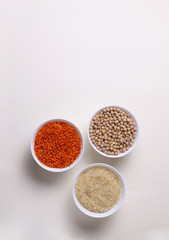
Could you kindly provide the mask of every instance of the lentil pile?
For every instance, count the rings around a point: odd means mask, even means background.
[[[90,139],[97,149],[104,153],[108,155],[118,155],[128,150],[133,144],[135,140],[137,130],[135,122],[133,120],[130,115],[123,110],[117,107],[107,107],[98,112],[93,118],[89,127],[89,131]]]
[[[104,167],[92,167],[81,173],[76,182],[75,187],[75,193],[78,200],[81,205],[88,210],[92,212],[99,213],[107,212],[111,209],[117,204],[120,199],[121,193],[121,183],[120,181],[114,172]]]
[[[75,128],[71,126],[67,123],[57,121],[59,122],[50,122],[46,124],[42,127],[40,129],[37,133],[35,138],[34,145],[35,154],[39,161],[45,165],[52,168],[64,168],[72,164],[79,155],[81,150],[81,139]]]

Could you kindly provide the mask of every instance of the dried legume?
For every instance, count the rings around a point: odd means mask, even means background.
[[[131,115],[120,108],[118,107],[108,107],[99,111],[93,118],[89,127],[89,135],[92,142],[98,150],[108,155],[118,155],[121,153],[123,153],[129,149],[133,144],[135,140],[136,136],[137,129],[135,121],[132,119]]]
[[[35,138],[34,147],[35,154],[39,161],[45,165],[52,168],[64,168],[72,164],[78,157],[80,153],[81,149],[81,139],[75,128],[67,123],[58,121],[56,122],[50,122],[46,124],[42,127],[40,129],[37,133]]]

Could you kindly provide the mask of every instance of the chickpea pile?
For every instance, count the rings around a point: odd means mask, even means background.
[[[136,136],[136,132],[137,130],[136,125],[134,121],[128,113],[117,107],[107,107],[98,112],[93,118],[89,127],[89,132],[90,138],[92,142],[98,150],[108,155],[118,155],[128,150],[133,144],[135,140]]]

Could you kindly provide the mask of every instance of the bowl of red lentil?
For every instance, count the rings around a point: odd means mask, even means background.
[[[139,129],[138,124],[133,114],[126,109],[122,107],[116,106],[107,106],[100,109],[94,114],[89,122],[88,131],[88,138],[91,145],[95,151],[102,155],[106,157],[113,158],[118,158],[126,155],[132,151],[135,147],[138,140],[139,133]]]
[[[78,174],[74,182],[72,191],[73,199],[76,205],[80,211],[89,216],[95,218],[104,218],[109,216],[115,213],[121,206],[124,200],[125,196],[125,185],[124,180],[118,170],[111,166],[107,164],[101,163],[96,163],[87,166]]]
[[[83,137],[80,131],[74,124],[67,120],[63,119],[53,119],[44,122],[36,129],[32,137],[31,142],[31,152],[33,157],[37,164],[46,170],[53,172],[61,172],[66,171],[74,167],[80,160],[83,153],[84,147],[84,142]]]

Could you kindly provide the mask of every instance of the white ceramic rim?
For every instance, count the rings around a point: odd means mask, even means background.
[[[52,119],[44,122],[36,129],[32,137],[31,142],[31,152],[33,157],[37,164],[46,170],[50,171],[51,172],[63,172],[68,170],[72,168],[78,163],[82,156],[84,149],[84,140],[82,135],[79,129],[71,122],[67,120],[63,119]],[[75,128],[75,129],[79,135],[81,139],[81,149],[80,153],[78,157],[70,166],[63,168],[51,168],[41,163],[36,156],[34,150],[34,143],[36,135],[40,128],[47,124],[47,123],[52,122],[64,122]]]
[[[73,198],[76,205],[80,211],[89,216],[95,218],[104,218],[109,216],[115,213],[121,206],[124,200],[125,196],[125,194],[126,190],[125,185],[123,178],[119,172],[118,171],[118,170],[111,166],[107,164],[101,163],[96,163],[87,166],[83,169],[80,172],[77,176],[74,182],[72,192]],[[81,173],[90,168],[96,167],[104,167],[111,170],[112,171],[116,174],[121,183],[122,190],[120,199],[118,203],[110,210],[106,212],[102,213],[96,213],[89,211],[82,206],[79,202],[76,197],[75,190],[75,185],[77,180]]]
[[[96,151],[100,154],[106,157],[111,158],[117,158],[122,157],[130,153],[135,147],[137,143],[139,134],[139,128],[138,123],[133,114],[126,109],[120,106],[110,105],[112,106],[106,106],[101,108],[94,113],[89,122],[88,127],[87,133],[89,141],[91,145],[95,150]],[[92,142],[90,138],[89,132],[89,128],[92,120],[97,113],[106,108],[111,108],[109,107],[114,107],[119,108],[129,114],[130,114],[131,117],[134,122],[135,122],[137,130],[136,132],[136,136],[135,140],[133,144],[128,150],[123,153],[121,153],[118,155],[109,155],[104,153],[97,149],[95,145]]]

